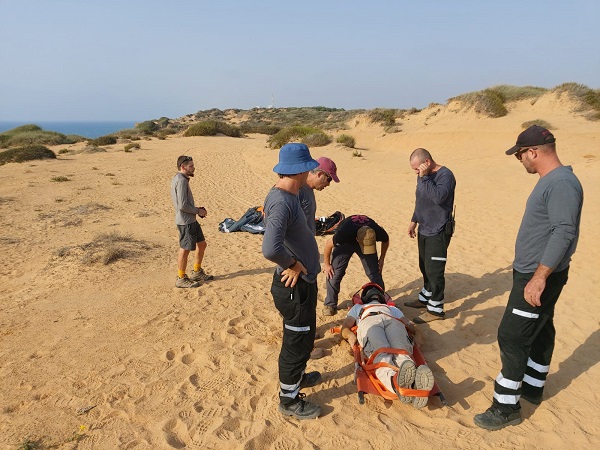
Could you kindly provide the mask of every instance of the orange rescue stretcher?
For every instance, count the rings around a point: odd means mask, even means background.
[[[398,399],[397,394],[388,390],[378,379],[375,374],[375,370],[380,367],[385,366],[398,369],[384,362],[374,363],[375,357],[382,352],[394,354],[409,354],[405,350],[389,348],[380,348],[367,358],[362,351],[358,343],[353,347],[354,359],[354,382],[357,387],[359,403],[364,405],[364,394],[371,394],[378,395],[387,400],[394,400]],[[436,381],[433,386],[432,390],[420,390],[404,388],[399,388],[400,394],[405,396],[420,397],[427,397],[438,396],[443,406],[447,406],[447,402]],[[417,367],[427,363],[419,347],[415,343],[413,346],[413,353],[412,357]],[[361,295],[362,291],[372,286],[377,286],[373,283],[367,283],[360,288],[354,295],[352,299],[354,304],[362,304]],[[389,306],[395,306],[389,295],[385,292],[385,300]],[[332,333],[341,333],[341,325],[330,329]],[[356,334],[356,326],[351,329]],[[414,337],[409,333],[411,339]]]

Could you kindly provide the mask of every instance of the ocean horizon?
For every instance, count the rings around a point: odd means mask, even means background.
[[[7,131],[22,125],[31,124],[37,125],[45,131],[55,131],[67,135],[72,134],[82,136],[88,138],[95,138],[117,132],[121,130],[134,128],[136,121],[28,121],[0,121],[0,133]]]

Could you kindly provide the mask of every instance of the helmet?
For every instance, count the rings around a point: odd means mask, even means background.
[[[385,294],[382,288],[378,285],[373,283],[364,289],[361,294],[361,300],[363,304],[367,304],[373,302],[371,301],[376,301],[382,304],[386,304]]]

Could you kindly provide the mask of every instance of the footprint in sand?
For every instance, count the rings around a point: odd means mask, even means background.
[[[185,424],[178,419],[171,419],[164,425],[163,430],[164,437],[167,444],[171,447],[178,449],[185,448],[186,446],[186,437],[189,442],[189,433]]]

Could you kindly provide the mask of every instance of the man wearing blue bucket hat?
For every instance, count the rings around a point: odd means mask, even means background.
[[[279,410],[282,414],[300,419],[313,419],[320,415],[321,409],[318,405],[304,400],[305,394],[300,392],[301,388],[314,386],[320,382],[322,375],[318,372],[305,372],[307,362],[313,349],[316,331],[317,276],[320,271],[320,255],[315,238],[308,225],[298,197],[299,190],[306,182],[309,171],[318,167],[319,163],[311,157],[309,149],[305,144],[289,143],[280,148],[279,163],[272,169],[280,177],[266,197],[264,205],[265,227],[262,249],[265,258],[277,264],[273,277],[271,292],[275,305],[283,319],[283,339],[278,363],[279,367],[280,399]]]

